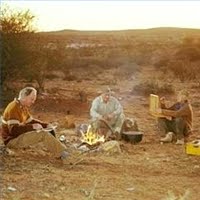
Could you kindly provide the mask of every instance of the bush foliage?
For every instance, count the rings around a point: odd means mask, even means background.
[[[150,81],[145,81],[138,84],[134,86],[132,90],[132,94],[138,93],[136,94],[138,94],[147,96],[151,94],[163,95],[170,94],[174,94],[175,92],[175,90],[172,84],[166,83],[164,83],[164,84],[154,80],[148,80]]]
[[[178,48],[174,50],[172,55],[169,57],[163,56],[155,63],[155,67],[159,70],[163,71],[165,73],[171,71],[174,75],[176,77],[183,82],[190,80],[194,80],[198,82],[199,82],[200,78],[200,37],[195,36],[193,37],[188,37],[184,38],[181,44]]]

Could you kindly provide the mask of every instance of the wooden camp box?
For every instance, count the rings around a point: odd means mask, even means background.
[[[150,94],[150,100],[149,111],[152,116],[157,117],[166,117],[165,115],[157,113],[157,111],[160,107],[160,103],[159,96],[154,94]]]

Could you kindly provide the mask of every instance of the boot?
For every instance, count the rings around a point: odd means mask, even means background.
[[[173,132],[168,132],[165,137],[160,139],[160,142],[167,142],[165,143],[169,142],[172,142],[173,138]]]
[[[183,145],[184,143],[184,138],[182,139],[177,139],[177,140],[175,144],[178,145]]]

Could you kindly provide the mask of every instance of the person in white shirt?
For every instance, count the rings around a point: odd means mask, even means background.
[[[120,139],[121,137],[121,131],[125,118],[123,111],[123,108],[119,101],[113,95],[112,97],[112,92],[109,88],[99,96],[94,99],[90,110],[90,115],[92,119],[92,125],[95,130],[96,131],[101,135],[108,137],[112,135],[114,135],[115,138]],[[106,126],[108,130],[109,128],[109,131],[108,131],[104,131]]]

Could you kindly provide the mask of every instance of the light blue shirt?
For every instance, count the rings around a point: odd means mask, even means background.
[[[94,121],[100,118],[105,115],[107,115],[113,113],[115,116],[116,119],[119,115],[123,114],[123,109],[121,105],[117,99],[111,95],[107,103],[104,102],[102,96],[97,96],[92,103],[92,105],[90,111],[90,115]]]

